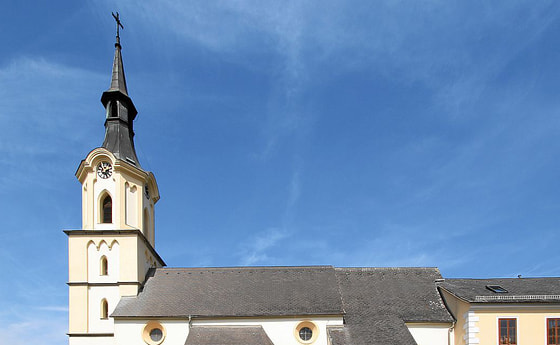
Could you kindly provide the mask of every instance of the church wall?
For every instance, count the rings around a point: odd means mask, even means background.
[[[137,233],[117,233],[109,235],[98,232],[86,234],[76,230],[69,235],[69,334],[80,334],[90,332],[100,333],[113,332],[112,319],[100,320],[101,313],[100,304],[103,298],[107,299],[109,316],[117,304],[121,296],[135,296],[138,292],[139,284],[143,282],[148,268],[157,261],[149,250],[145,243]],[[107,275],[101,275],[101,256],[107,257]],[[134,269],[123,269],[127,267]]]
[[[102,337],[94,336],[96,337],[70,337],[69,340],[69,345],[111,345],[115,344],[114,339],[111,335],[111,337],[106,336]]]
[[[139,228],[139,218],[138,214],[139,212],[138,203],[139,205],[138,194],[139,194],[138,187],[134,185],[132,185],[127,182],[125,185],[125,192],[126,198],[125,202],[126,214],[125,220],[126,224],[130,226],[135,228]]]
[[[105,319],[102,318],[101,311],[101,303],[104,298],[108,303],[108,316],[112,313],[117,304],[120,299],[118,286],[90,286],[88,290],[88,302],[89,306],[88,311],[88,319],[89,323],[88,331],[94,333],[113,333],[114,329],[113,324],[113,319],[109,317]]]
[[[90,239],[85,237],[76,237],[70,236],[68,240],[69,262],[69,282],[87,282],[87,249],[88,243]]]
[[[331,317],[299,318],[265,318],[261,319],[253,318],[248,319],[194,320],[191,323],[192,326],[262,326],[268,336],[274,344],[283,345],[302,345],[297,336],[296,328],[301,322],[310,321],[316,325],[317,337],[313,344],[316,345],[328,345],[327,334],[327,326],[339,326],[343,325],[343,320],[341,316],[333,316]],[[120,345],[131,344],[144,345],[145,343],[142,338],[142,333],[149,320],[115,320],[115,344]],[[168,345],[184,345],[189,332],[188,320],[157,320],[164,327],[166,336],[163,344]],[[434,343],[436,345],[440,343]]]
[[[120,255],[119,244],[116,240],[110,243],[111,247],[103,240],[99,244],[99,248],[94,242],[90,242],[88,246],[88,281],[91,283],[115,283],[119,281]],[[107,264],[107,274],[103,275],[101,271],[101,261],[102,257],[105,257]]]
[[[143,230],[143,222],[142,211],[145,206],[146,200],[143,196],[144,186],[144,181],[136,176],[132,176],[122,165],[115,167],[115,174],[119,176],[120,181],[119,182],[120,200],[123,200],[120,205],[118,212],[122,214],[121,223],[119,223],[119,228],[126,229],[134,228],[135,229]]]
[[[153,256],[151,251],[148,248],[144,241],[138,238],[138,248],[136,261],[137,263],[137,269],[138,275],[137,277],[138,281],[145,281],[147,272],[150,268],[157,267],[162,267],[161,263],[159,263],[157,259]]]
[[[138,250],[137,247],[140,241],[135,234],[128,234],[104,235],[100,234],[84,236],[75,235],[69,236],[69,282],[84,282],[88,281],[88,276],[92,277],[93,282],[103,282],[105,278],[99,277],[99,259],[102,252],[94,253],[95,248],[101,245],[102,242],[111,244],[118,243],[114,251],[105,249],[107,254],[109,268],[109,272],[113,278],[111,278],[111,282],[133,282],[138,281],[138,276],[134,269],[119,269],[118,266],[123,267],[137,267]],[[91,263],[88,259],[88,255],[91,255]],[[90,247],[91,242],[95,247]]]
[[[450,332],[451,324],[410,323],[408,323],[407,326],[410,332],[418,345],[451,345],[449,340],[453,339],[453,335]]]
[[[280,318],[255,320],[253,319],[226,320],[218,321],[208,320],[193,322],[193,325],[203,326],[224,326],[228,325],[239,326],[251,326],[260,325],[274,344],[283,345],[302,345],[297,336],[296,328],[301,322],[310,321],[316,325],[317,337],[313,344],[316,345],[328,345],[326,326],[339,326],[343,325],[343,320],[341,316],[336,317],[293,318]]]
[[[87,286],[70,286],[69,291],[69,333],[86,333],[88,328],[87,321],[87,314],[83,311],[87,311],[88,305],[88,293]]]
[[[125,320],[115,320],[115,334],[114,345],[146,345],[146,342],[142,339],[142,334],[146,325],[147,321]],[[165,320],[167,321],[158,320],[165,329],[165,337],[162,344],[167,345],[184,345],[188,334],[188,320]]]
[[[159,198],[158,192],[152,174],[145,175],[145,173],[125,163],[115,160],[114,155],[101,147],[92,151],[82,164],[83,169],[79,169],[78,176],[82,185],[82,201],[83,229],[107,230],[112,229],[140,229],[143,233],[149,228],[149,233],[145,233],[149,241],[153,246],[153,208],[154,202],[145,197],[145,185],[152,185],[152,197]],[[113,216],[112,223],[101,223],[101,198],[104,193],[108,193],[111,197],[113,204]],[[111,162],[113,169],[113,174],[107,179],[100,178],[97,174],[97,165],[103,161]],[[144,225],[144,209],[148,212],[149,224]]]

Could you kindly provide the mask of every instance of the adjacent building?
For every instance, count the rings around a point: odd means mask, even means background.
[[[449,310],[456,320],[454,343],[458,345],[485,344],[513,345],[518,344],[538,344],[553,345],[560,344],[560,278],[511,278],[509,279],[447,279],[443,282],[438,284],[443,298]]]

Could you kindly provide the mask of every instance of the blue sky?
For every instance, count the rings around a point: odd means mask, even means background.
[[[128,90],[140,114],[135,123],[137,152],[143,167],[155,173],[162,198],[156,207],[156,248],[169,266],[293,265],[328,264],[339,266],[438,266],[445,277],[559,276],[560,202],[560,3],[552,1],[252,1],[35,1],[32,5],[21,1],[3,0],[0,15],[0,153],[1,259],[4,278],[0,282],[0,331],[8,344],[59,344],[67,340],[67,240],[61,229],[81,228],[80,187],[74,173],[81,159],[103,142],[104,111],[99,98],[110,82],[115,26],[110,11],[119,11],[125,28],[121,35]]]

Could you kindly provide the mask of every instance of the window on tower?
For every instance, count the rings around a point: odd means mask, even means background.
[[[112,223],[112,201],[111,197],[108,195],[103,198],[102,203],[102,223]]]
[[[112,101],[110,105],[109,117],[118,117],[118,102],[116,101]]]
[[[107,256],[102,256],[100,260],[100,275],[104,276],[107,275],[108,275],[108,261],[106,257]]]
[[[108,303],[106,299],[102,299],[101,303],[100,318],[103,319],[108,319]]]

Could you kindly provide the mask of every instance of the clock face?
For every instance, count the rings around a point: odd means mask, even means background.
[[[109,162],[105,162],[104,160],[104,162],[100,162],[97,168],[97,173],[100,178],[104,179],[109,178],[112,174],[112,166]]]
[[[148,186],[147,183],[144,187],[144,193],[146,198],[149,199],[150,199],[149,188],[148,190]]]

